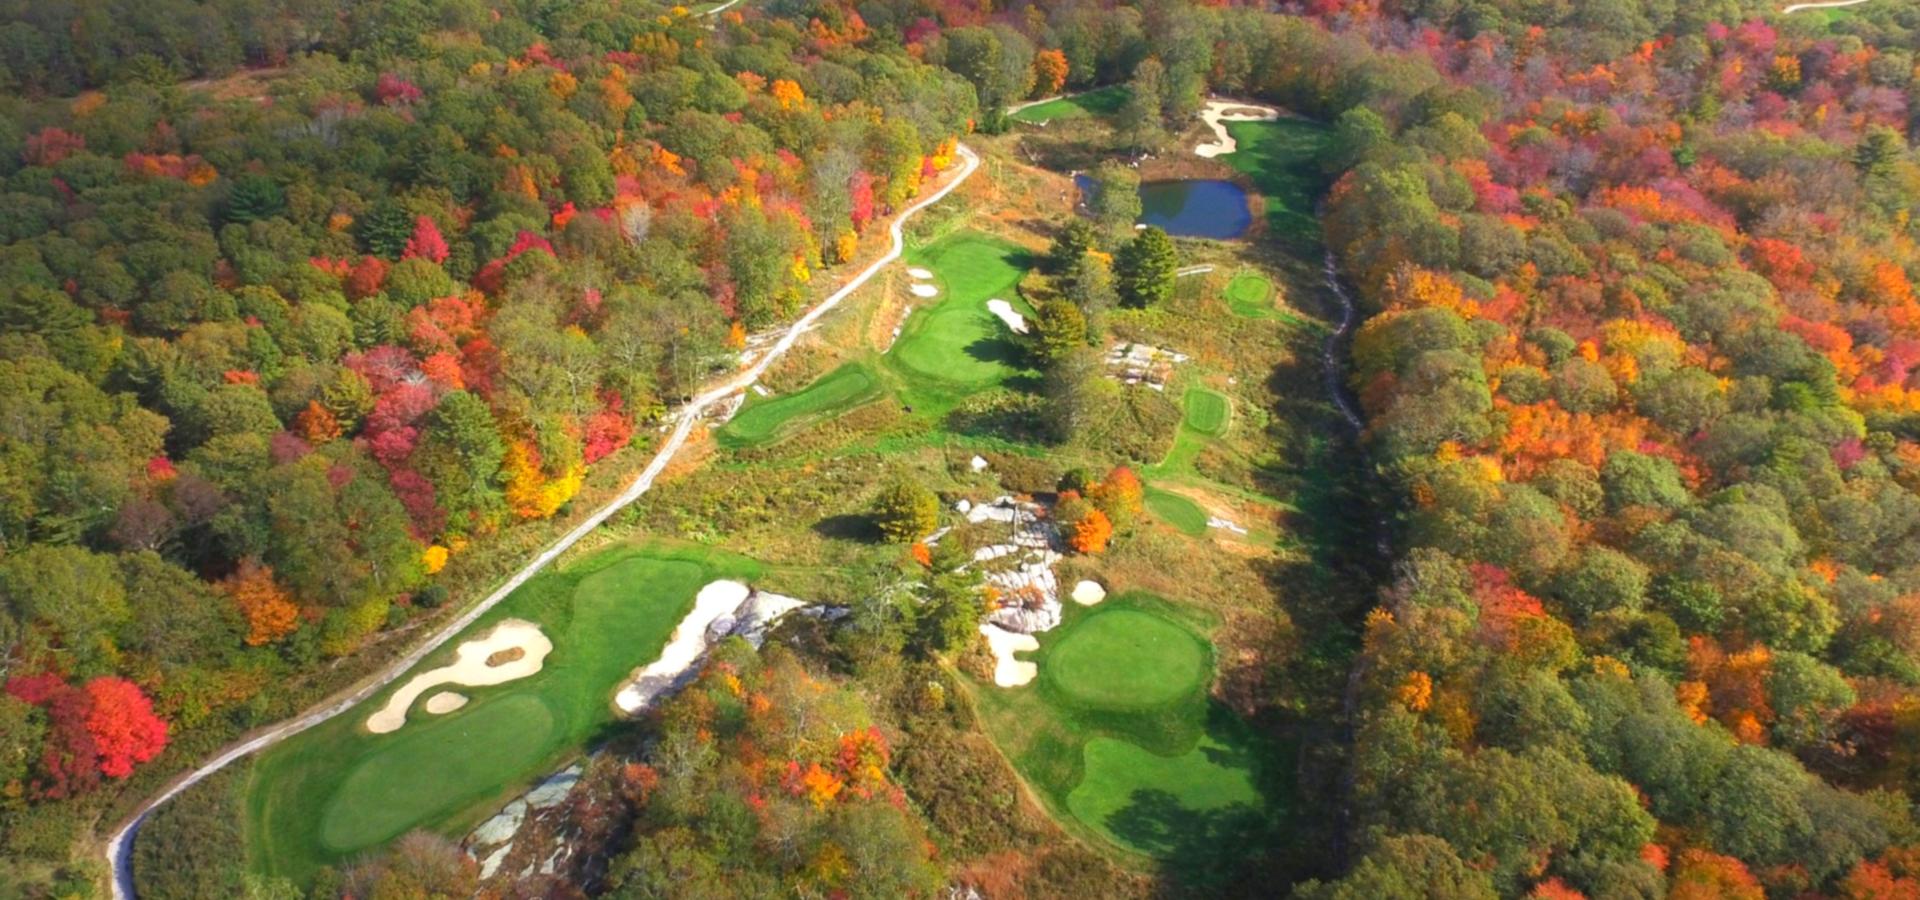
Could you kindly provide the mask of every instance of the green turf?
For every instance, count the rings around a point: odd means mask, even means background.
[[[1184,425],[1207,435],[1216,437],[1225,433],[1230,420],[1231,402],[1225,395],[1208,389],[1195,387],[1188,390],[1185,395]]]
[[[1271,281],[1264,275],[1250,271],[1236,274],[1226,287],[1224,294],[1229,306],[1235,314],[1250,318],[1282,318],[1280,312],[1273,304],[1274,290]]]
[[[1176,701],[1201,688],[1208,675],[1208,651],[1198,636],[1161,616],[1133,609],[1113,609],[1085,617],[1051,648],[1041,675],[1063,700],[1073,705],[1106,711],[1150,709]]]
[[[473,699],[464,709],[434,717],[415,709],[401,730],[381,736],[365,731],[364,721],[390,691],[264,752],[253,767],[247,802],[248,864],[255,871],[304,881],[323,865],[337,865],[417,827],[457,834],[589,743],[612,722],[611,693],[629,672],[655,658],[703,584],[720,577],[755,578],[763,569],[750,560],[699,549],[620,544],[532,579],[461,636],[476,637],[506,617],[538,622],[556,647],[539,674],[499,686],[455,689]],[[458,639],[417,666],[415,672],[439,666],[449,660]]]
[[[1199,536],[1206,533],[1208,516],[1195,502],[1182,495],[1149,487],[1145,494],[1145,505],[1149,513],[1156,519],[1188,536]]]
[[[1147,864],[1178,872],[1189,886],[1206,883],[1210,873],[1229,871],[1219,857],[1265,840],[1290,809],[1290,748],[1269,744],[1207,695],[1214,664],[1199,612],[1142,592],[1120,592],[1094,608],[1068,607],[1062,626],[1038,636],[1041,649],[1026,656],[1038,664],[1041,677],[1028,686],[1005,690],[980,681],[973,693],[985,729],[1056,818],[1075,834]]]
[[[1074,816],[1111,841],[1157,858],[1175,858],[1204,850],[1203,842],[1258,832],[1266,815],[1249,744],[1206,733],[1189,752],[1171,757],[1157,755],[1128,742],[1105,737],[1092,738],[1084,747],[1084,776],[1066,800]]]
[[[1304,119],[1286,118],[1272,121],[1226,122],[1226,127],[1238,146],[1235,152],[1219,157],[1249,178],[1265,199],[1267,222],[1270,234],[1292,249],[1319,252],[1320,226],[1313,207],[1326,182],[1317,164],[1324,157],[1331,132],[1326,126]]]
[[[1114,85],[1074,95],[1059,98],[1022,109],[1009,117],[1015,121],[1030,124],[1040,124],[1055,120],[1110,116],[1117,113],[1126,101],[1129,92],[1124,85]]]
[[[1029,262],[1027,251],[1014,244],[972,231],[961,231],[908,253],[908,263],[931,270],[942,293],[908,317],[901,334],[885,357],[890,368],[908,382],[918,399],[935,403],[953,400],[1005,382],[1025,372],[1022,351],[1002,322],[985,309],[987,299],[1002,298],[1023,314],[1031,315],[1015,289]]]
[[[791,394],[749,402],[715,435],[720,444],[730,448],[750,447],[768,443],[791,434],[809,424],[832,417],[873,399],[881,393],[880,382],[870,368],[860,363],[848,363],[828,373],[803,389]]]

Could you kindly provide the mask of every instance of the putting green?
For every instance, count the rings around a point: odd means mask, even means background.
[[[1233,870],[1232,860],[1221,858],[1267,842],[1290,811],[1289,781],[1268,775],[1292,770],[1293,745],[1268,743],[1225,707],[1208,698],[1214,656],[1192,611],[1140,591],[1117,593],[1095,608],[1068,607],[1061,627],[1039,635],[1039,677],[1033,685],[1009,690],[981,682],[974,694],[983,727],[1054,816],[1069,831],[1098,845],[1111,845],[1176,873],[1191,886],[1208,883]]]
[[[393,839],[421,821],[457,812],[465,800],[497,790],[497,772],[521,769],[538,763],[554,725],[554,716],[537,696],[513,695],[457,718],[452,729],[401,729],[396,739],[360,764],[325,805],[320,834],[323,845],[335,851],[351,851]],[[395,790],[390,775],[395,772],[411,773],[405,790]],[[446,742],[450,736],[460,741],[464,752],[448,754]]]
[[[1236,315],[1253,318],[1279,318],[1273,304],[1274,290],[1271,281],[1260,273],[1244,272],[1235,276],[1227,285],[1224,294],[1229,306]]]
[[[1230,420],[1231,404],[1229,398],[1217,392],[1202,388],[1192,388],[1185,393],[1184,421],[1187,426],[1206,435],[1217,437],[1224,433]]]
[[[1104,711],[1148,710],[1194,694],[1204,689],[1210,666],[1209,651],[1201,640],[1186,629],[1158,615],[1138,609],[1101,609],[1084,617],[1048,651],[1040,673],[1050,688],[1068,703]]]
[[[1124,85],[1114,85],[1071,96],[1063,97],[1027,107],[1009,116],[1015,121],[1031,124],[1041,124],[1055,120],[1083,118],[1091,116],[1107,116],[1116,114],[1126,101],[1129,92]]]
[[[1209,516],[1194,501],[1182,495],[1149,487],[1144,498],[1146,509],[1158,520],[1189,536],[1200,536],[1206,532]]]
[[[1180,856],[1195,840],[1209,840],[1225,832],[1247,832],[1264,820],[1266,803],[1255,781],[1250,747],[1207,732],[1192,750],[1174,757],[1159,756],[1133,744],[1107,737],[1092,738],[1084,747],[1084,773],[1080,783],[1067,797],[1067,806],[1076,817],[1109,840],[1159,859]]]
[[[378,736],[363,728],[367,715],[384,703],[391,689],[264,752],[254,764],[247,794],[248,866],[256,872],[306,881],[322,866],[338,865],[416,827],[457,835],[590,742],[612,720],[611,693],[631,671],[656,657],[702,586],[720,577],[755,579],[763,570],[753,561],[708,550],[627,543],[614,546],[535,577],[446,646],[415,667],[418,672],[444,664],[459,641],[482,634],[504,617],[535,621],[555,645],[542,670],[531,677],[491,687],[459,688],[473,700],[460,710],[437,716],[413,709],[404,728]]]
[[[723,446],[735,448],[764,444],[786,436],[810,424],[838,415],[878,396],[881,390],[879,380],[868,367],[859,363],[849,363],[832,371],[796,393],[747,403],[715,436]]]
[[[1026,251],[1016,245],[976,232],[962,231],[909,254],[909,262],[932,270],[943,292],[931,307],[918,309],[903,326],[902,333],[886,356],[893,368],[915,382],[943,393],[967,393],[997,384],[1023,371],[1020,350],[1001,322],[986,309],[986,301],[996,297],[1004,299],[1025,316],[1031,313],[1014,290],[1026,266]]]

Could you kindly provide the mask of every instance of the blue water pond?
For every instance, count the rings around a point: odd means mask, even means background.
[[[1243,235],[1253,222],[1246,192],[1232,181],[1212,179],[1187,179],[1144,182],[1139,187],[1142,208],[1141,223],[1161,227],[1171,235],[1215,239],[1229,239]],[[1087,175],[1075,175],[1075,182],[1081,191],[1083,202],[1089,199],[1095,187],[1093,180]]]

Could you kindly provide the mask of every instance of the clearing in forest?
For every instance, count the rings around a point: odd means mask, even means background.
[[[1141,591],[1118,594],[1096,607],[1069,606],[1062,626],[1038,636],[1040,648],[1027,656],[1039,665],[1039,679],[1027,686],[1008,689],[979,682],[974,693],[987,730],[1057,818],[1073,832],[1175,869],[1191,884],[1202,885],[1237,848],[1268,839],[1289,806],[1287,785],[1290,751],[1266,743],[1208,695],[1216,661],[1196,612]]]
[[[746,558],[705,550],[625,543],[536,576],[466,631],[463,640],[485,635],[503,620],[520,619],[539,624],[555,649],[537,674],[496,686],[461,689],[472,701],[454,711],[436,716],[414,708],[405,726],[392,734],[373,734],[364,727],[368,714],[386,704],[393,690],[375,695],[353,712],[338,716],[263,753],[254,763],[245,806],[250,869],[303,882],[322,866],[338,864],[418,827],[456,835],[585,745],[614,719],[611,693],[633,669],[657,656],[702,586],[718,578],[753,578],[763,567]],[[448,664],[458,640],[415,667],[419,672]]]

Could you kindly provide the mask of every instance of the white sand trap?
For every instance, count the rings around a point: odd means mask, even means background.
[[[1015,659],[1015,653],[1036,651],[1039,647],[1037,639],[1030,635],[1009,631],[993,624],[982,624],[979,630],[987,639],[992,653],[996,661],[994,676],[995,684],[1002,687],[1015,687],[1029,684],[1037,675],[1037,664]]]
[[[446,691],[435,694],[427,699],[423,708],[427,713],[437,715],[449,713],[464,707],[469,702],[469,698],[462,694]]]
[[[1215,140],[1195,145],[1194,154],[1204,158],[1211,158],[1235,152],[1237,143],[1227,130],[1223,123],[1233,121],[1270,121],[1279,119],[1279,111],[1276,109],[1232,101],[1212,100],[1199,112],[1200,119],[1214,132]]]
[[[996,298],[987,301],[987,307],[990,312],[1000,319],[1015,333],[1024,334],[1028,331],[1027,322],[1021,314],[1014,310],[1010,303],[1002,299]]]
[[[930,279],[934,276],[930,270],[918,267],[908,268],[908,274],[913,278],[923,280]]]
[[[1107,590],[1097,582],[1089,580],[1082,580],[1075,585],[1071,593],[1072,599],[1081,606],[1091,606],[1096,605],[1107,598]]]
[[[636,713],[669,688],[695,663],[708,646],[708,628],[716,619],[734,612],[751,594],[749,587],[737,581],[721,580],[705,585],[697,595],[694,608],[679,624],[658,658],[635,672],[629,681],[615,696],[615,705],[624,714]]]
[[[406,722],[406,714],[418,697],[430,690],[446,684],[475,687],[496,685],[528,677],[539,672],[554,646],[535,623],[519,619],[507,619],[499,623],[483,637],[463,642],[455,648],[456,660],[451,664],[416,675],[397,691],[382,709],[369,716],[365,724],[372,733],[383,734],[399,730]],[[488,659],[496,654],[510,654],[515,657],[489,666]]]
[[[936,286],[929,284],[914,284],[909,287],[911,291],[916,297],[929,298],[936,296],[940,292]]]

